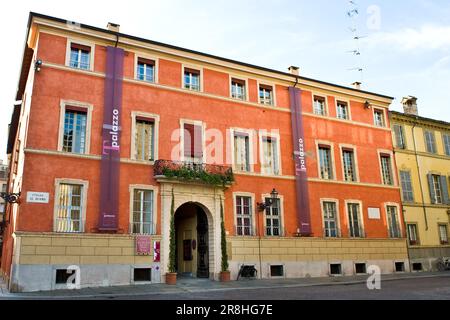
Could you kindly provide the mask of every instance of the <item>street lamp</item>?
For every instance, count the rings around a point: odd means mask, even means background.
[[[2,198],[7,202],[12,204],[14,203],[18,203],[21,193],[7,193],[4,192],[0,193],[0,198]]]
[[[271,198],[270,199],[266,199],[265,203],[257,203],[258,211],[262,212],[271,207],[276,203],[279,194],[277,190],[274,188],[270,194],[271,194]]]

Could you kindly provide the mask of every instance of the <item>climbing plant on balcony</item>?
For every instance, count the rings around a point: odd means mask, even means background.
[[[206,170],[198,170],[185,166],[181,166],[177,168],[163,168],[162,172],[165,177],[169,178],[176,178],[185,180],[196,181],[196,180],[211,185],[224,185],[232,183],[234,181],[234,177],[232,171],[230,170],[223,174],[206,172]]]

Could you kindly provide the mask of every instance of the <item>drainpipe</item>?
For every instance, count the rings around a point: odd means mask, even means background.
[[[424,194],[420,169],[418,158],[416,142],[414,129],[415,129],[418,123],[417,122],[418,118],[416,116],[416,121],[413,126],[412,131],[414,147],[414,151],[417,168],[420,188],[422,200],[422,206],[424,215],[426,230],[427,232],[429,229],[427,215],[426,207],[425,205]]]

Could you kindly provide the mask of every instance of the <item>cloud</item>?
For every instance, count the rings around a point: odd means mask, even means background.
[[[404,28],[394,32],[379,32],[372,35],[365,40],[369,47],[387,46],[391,48],[403,51],[416,50],[441,50],[450,49],[450,26],[425,25],[417,29],[411,28]]]

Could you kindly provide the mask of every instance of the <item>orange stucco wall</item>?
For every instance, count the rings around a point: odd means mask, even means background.
[[[293,152],[290,113],[208,96],[194,95],[186,92],[125,81],[123,91],[121,157],[130,159],[131,127],[131,111],[140,111],[160,115],[159,140],[159,159],[170,159],[172,148],[179,142],[171,141],[172,131],[180,128],[180,119],[202,120],[208,128],[219,129],[226,137],[226,130],[233,127],[260,130],[280,129],[281,163],[284,179],[237,175],[235,184],[226,191],[225,208],[226,229],[234,234],[233,192],[249,192],[255,194],[255,201],[260,203],[262,194],[268,194],[275,186],[284,199],[284,225],[287,236],[293,235],[297,229]],[[26,148],[57,151],[61,99],[85,102],[93,105],[90,154],[100,156],[102,133],[104,77],[65,70],[44,67],[36,74]],[[40,154],[26,153],[22,192],[33,191],[50,192],[50,204],[21,204],[17,229],[24,231],[51,231],[53,226],[55,178],[81,179],[89,181],[86,227],[86,232],[94,232],[97,226],[99,213],[100,160]],[[343,181],[339,143],[351,144],[357,147],[360,181],[367,184],[381,184],[377,149],[392,150],[391,131],[337,121],[333,121],[307,115],[304,120],[309,178],[318,178],[315,139],[326,140],[334,143],[337,180]],[[390,202],[401,203],[399,189],[318,182],[312,180],[309,184],[312,221],[314,236],[322,236],[321,198],[338,198],[342,235],[347,236],[344,200],[349,199],[362,201],[367,236],[382,238],[387,236],[386,220],[383,203]],[[123,233],[128,231],[130,198],[129,185],[134,184],[158,185],[153,176],[152,166],[121,163],[119,204],[120,212],[119,227]],[[38,57],[44,61],[63,65],[65,60],[66,40],[62,37],[42,33],[39,39]],[[204,92],[229,98],[229,74],[203,68]],[[181,63],[159,58],[158,78],[160,84],[179,89],[182,82]],[[350,101],[352,120],[369,125],[373,123],[373,110],[364,108],[361,102]],[[276,84],[277,109],[289,109],[288,87]],[[106,52],[105,47],[95,46],[95,71],[104,73]],[[127,52],[124,64],[124,76],[129,79],[134,77],[134,53]],[[256,79],[248,79],[249,98],[251,102],[258,102],[258,91]],[[302,94],[303,112],[312,113],[312,94],[305,90]],[[381,208],[382,220],[367,220],[367,207]],[[328,99],[329,116],[336,117],[335,99],[331,92]],[[160,202],[158,202],[157,226],[160,233]],[[259,145],[255,140],[256,158],[259,164]],[[262,215],[259,216],[259,231],[263,227]],[[255,167],[255,173],[261,172],[258,163]],[[225,154],[226,145],[222,147]]]

